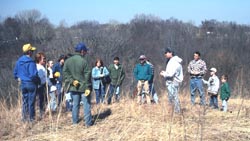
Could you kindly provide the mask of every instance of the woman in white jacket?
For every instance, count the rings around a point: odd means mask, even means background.
[[[169,58],[167,65],[166,64],[166,69],[165,71],[161,71],[160,74],[162,76],[165,78],[168,92],[168,97],[170,104],[174,104],[174,110],[176,113],[180,113],[180,103],[178,95],[178,92],[180,84],[183,80],[183,73],[182,64],[181,66],[182,59],[177,56],[175,56],[173,51],[171,48],[167,48],[165,51],[165,56],[168,60]]]

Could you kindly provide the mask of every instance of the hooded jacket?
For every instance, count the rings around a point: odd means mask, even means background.
[[[166,79],[166,81],[169,81],[167,82],[172,81],[179,82],[179,83],[183,81],[183,73],[182,64],[181,66],[182,59],[177,56],[173,56],[168,62],[167,67],[166,65],[166,69],[163,74]]]
[[[32,58],[27,56],[28,55],[24,55],[20,57],[16,63],[13,74],[14,74],[14,78],[16,79],[20,78],[22,82],[33,82],[37,84],[41,83],[40,82],[40,80],[38,76],[38,73],[35,62],[34,61]]]
[[[219,86],[220,88],[220,83],[219,78],[215,75],[210,77],[209,77],[208,81],[203,80],[204,83],[208,85],[208,92],[216,95],[218,94]]]

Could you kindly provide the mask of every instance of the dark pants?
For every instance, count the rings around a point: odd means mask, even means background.
[[[44,104],[45,106],[45,92],[44,94],[45,90],[45,85],[42,85],[38,87],[37,90],[36,94],[38,95],[39,99],[39,103],[40,117],[42,116],[45,110],[44,106],[45,108]]]

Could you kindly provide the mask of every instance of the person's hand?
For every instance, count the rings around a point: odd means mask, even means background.
[[[79,81],[78,80],[74,80],[73,82],[73,86],[77,87],[79,85]]]
[[[100,77],[104,77],[105,75],[104,74],[100,74]]]
[[[88,96],[90,94],[90,90],[88,89],[86,89],[84,93],[85,96]]]
[[[21,82],[21,79],[19,78],[16,80],[19,82]]]
[[[55,72],[54,77],[56,77],[56,78],[60,77],[60,72]]]

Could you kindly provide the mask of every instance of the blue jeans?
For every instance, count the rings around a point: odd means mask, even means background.
[[[209,106],[214,108],[217,109],[218,107],[218,96],[216,95],[212,95],[211,93]]]
[[[40,117],[42,116],[45,110],[44,108],[45,102],[44,103],[45,99],[45,93],[44,95],[45,89],[45,85],[40,85],[37,89],[36,95],[37,94],[39,98],[39,103]]]
[[[113,95],[114,93],[115,95],[115,100],[118,102],[120,99],[120,86],[117,86],[110,84],[109,90],[108,103],[109,104],[111,104],[112,99]]]
[[[226,100],[222,100],[222,108],[224,112],[227,112],[227,101]]]
[[[170,104],[174,104],[174,111],[177,113],[181,112],[180,111],[180,103],[178,95],[179,85],[179,84],[174,82],[171,82],[167,83],[168,99]]]
[[[32,82],[21,82],[22,98],[22,120],[24,121],[28,121],[32,122],[35,118],[35,105],[36,95],[37,85]]]
[[[191,98],[191,102],[194,106],[195,102],[196,90],[198,90],[200,97],[200,103],[201,105],[205,105],[206,101],[205,103],[205,94],[203,88],[203,83],[201,78],[191,78],[190,83],[190,88]]]
[[[102,102],[100,103],[104,102],[105,94],[105,87],[102,85],[100,85],[99,89],[93,89],[95,90],[96,98],[96,104],[100,104],[98,103]]]
[[[73,101],[72,118],[73,124],[77,124],[79,120],[79,112],[80,106],[81,94],[84,94],[80,92],[71,92],[71,94]],[[88,97],[84,96],[83,100],[84,104],[83,102],[84,115],[85,125],[87,126],[91,126],[92,124],[91,106],[91,96],[89,95]]]
[[[57,91],[58,103],[58,107],[61,103],[62,99],[62,92],[61,91],[62,87],[62,83],[60,82],[56,84]]]

